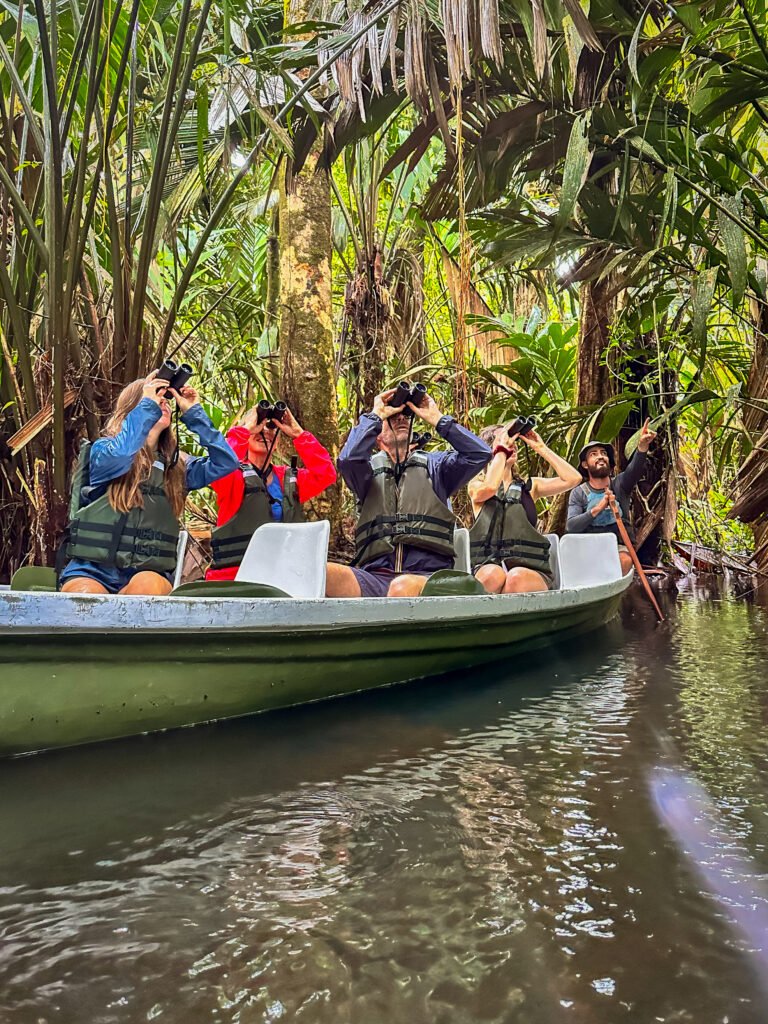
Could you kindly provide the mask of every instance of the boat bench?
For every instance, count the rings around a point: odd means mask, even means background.
[[[592,587],[620,580],[623,575],[615,536],[610,533],[602,534],[567,534],[559,540],[560,577],[560,584],[563,589],[578,587]]]

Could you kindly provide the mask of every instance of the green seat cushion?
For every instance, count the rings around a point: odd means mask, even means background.
[[[430,597],[481,595],[486,593],[485,589],[479,581],[472,575],[462,571],[451,569],[445,569],[433,573],[428,580],[422,592],[422,596]]]
[[[57,577],[56,570],[50,567],[29,565],[19,568],[11,579],[11,591],[36,591],[55,592],[57,588]]]
[[[230,580],[198,580],[183,584],[173,590],[170,596],[189,597],[265,598],[287,598],[291,596],[283,591],[270,585]]]

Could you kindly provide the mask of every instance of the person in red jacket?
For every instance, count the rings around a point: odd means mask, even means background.
[[[302,429],[290,411],[286,410],[282,422],[267,420],[258,421],[257,407],[253,407],[246,415],[241,424],[230,429],[226,439],[241,463],[240,468],[216,481],[213,487],[218,499],[217,526],[212,535],[213,561],[205,576],[210,580],[233,580],[253,532],[266,522],[300,522],[305,520],[301,505],[317,496],[337,481],[336,469],[329,453],[311,433]],[[296,455],[303,461],[303,468],[273,464],[271,458],[278,432],[292,441]]]

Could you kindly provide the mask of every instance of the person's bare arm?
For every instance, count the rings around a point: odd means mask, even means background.
[[[495,454],[485,470],[472,479],[468,485],[468,492],[473,505],[473,510],[477,506],[476,512],[488,500],[496,494],[503,478],[507,457],[502,450]]]
[[[551,497],[563,493],[572,489],[582,482],[582,477],[580,471],[572,466],[563,458],[549,448],[535,431],[521,437],[523,442],[543,458],[556,471],[557,477],[532,477],[531,482],[531,497],[535,501],[541,498]]]

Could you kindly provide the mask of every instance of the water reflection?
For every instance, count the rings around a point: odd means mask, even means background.
[[[651,609],[631,598],[618,621],[602,634],[493,671],[262,719],[0,765],[0,934],[0,1020],[9,1024],[64,1022],[204,1021],[451,1022],[638,1024],[655,1021],[753,1024],[764,1019],[762,996],[730,924],[660,820],[646,784],[668,736],[684,762],[700,771],[760,870],[762,846],[753,808],[764,809],[766,786],[762,683],[765,628],[762,612],[745,605],[679,602],[669,621],[657,627]],[[753,653],[738,663],[742,646]]]

